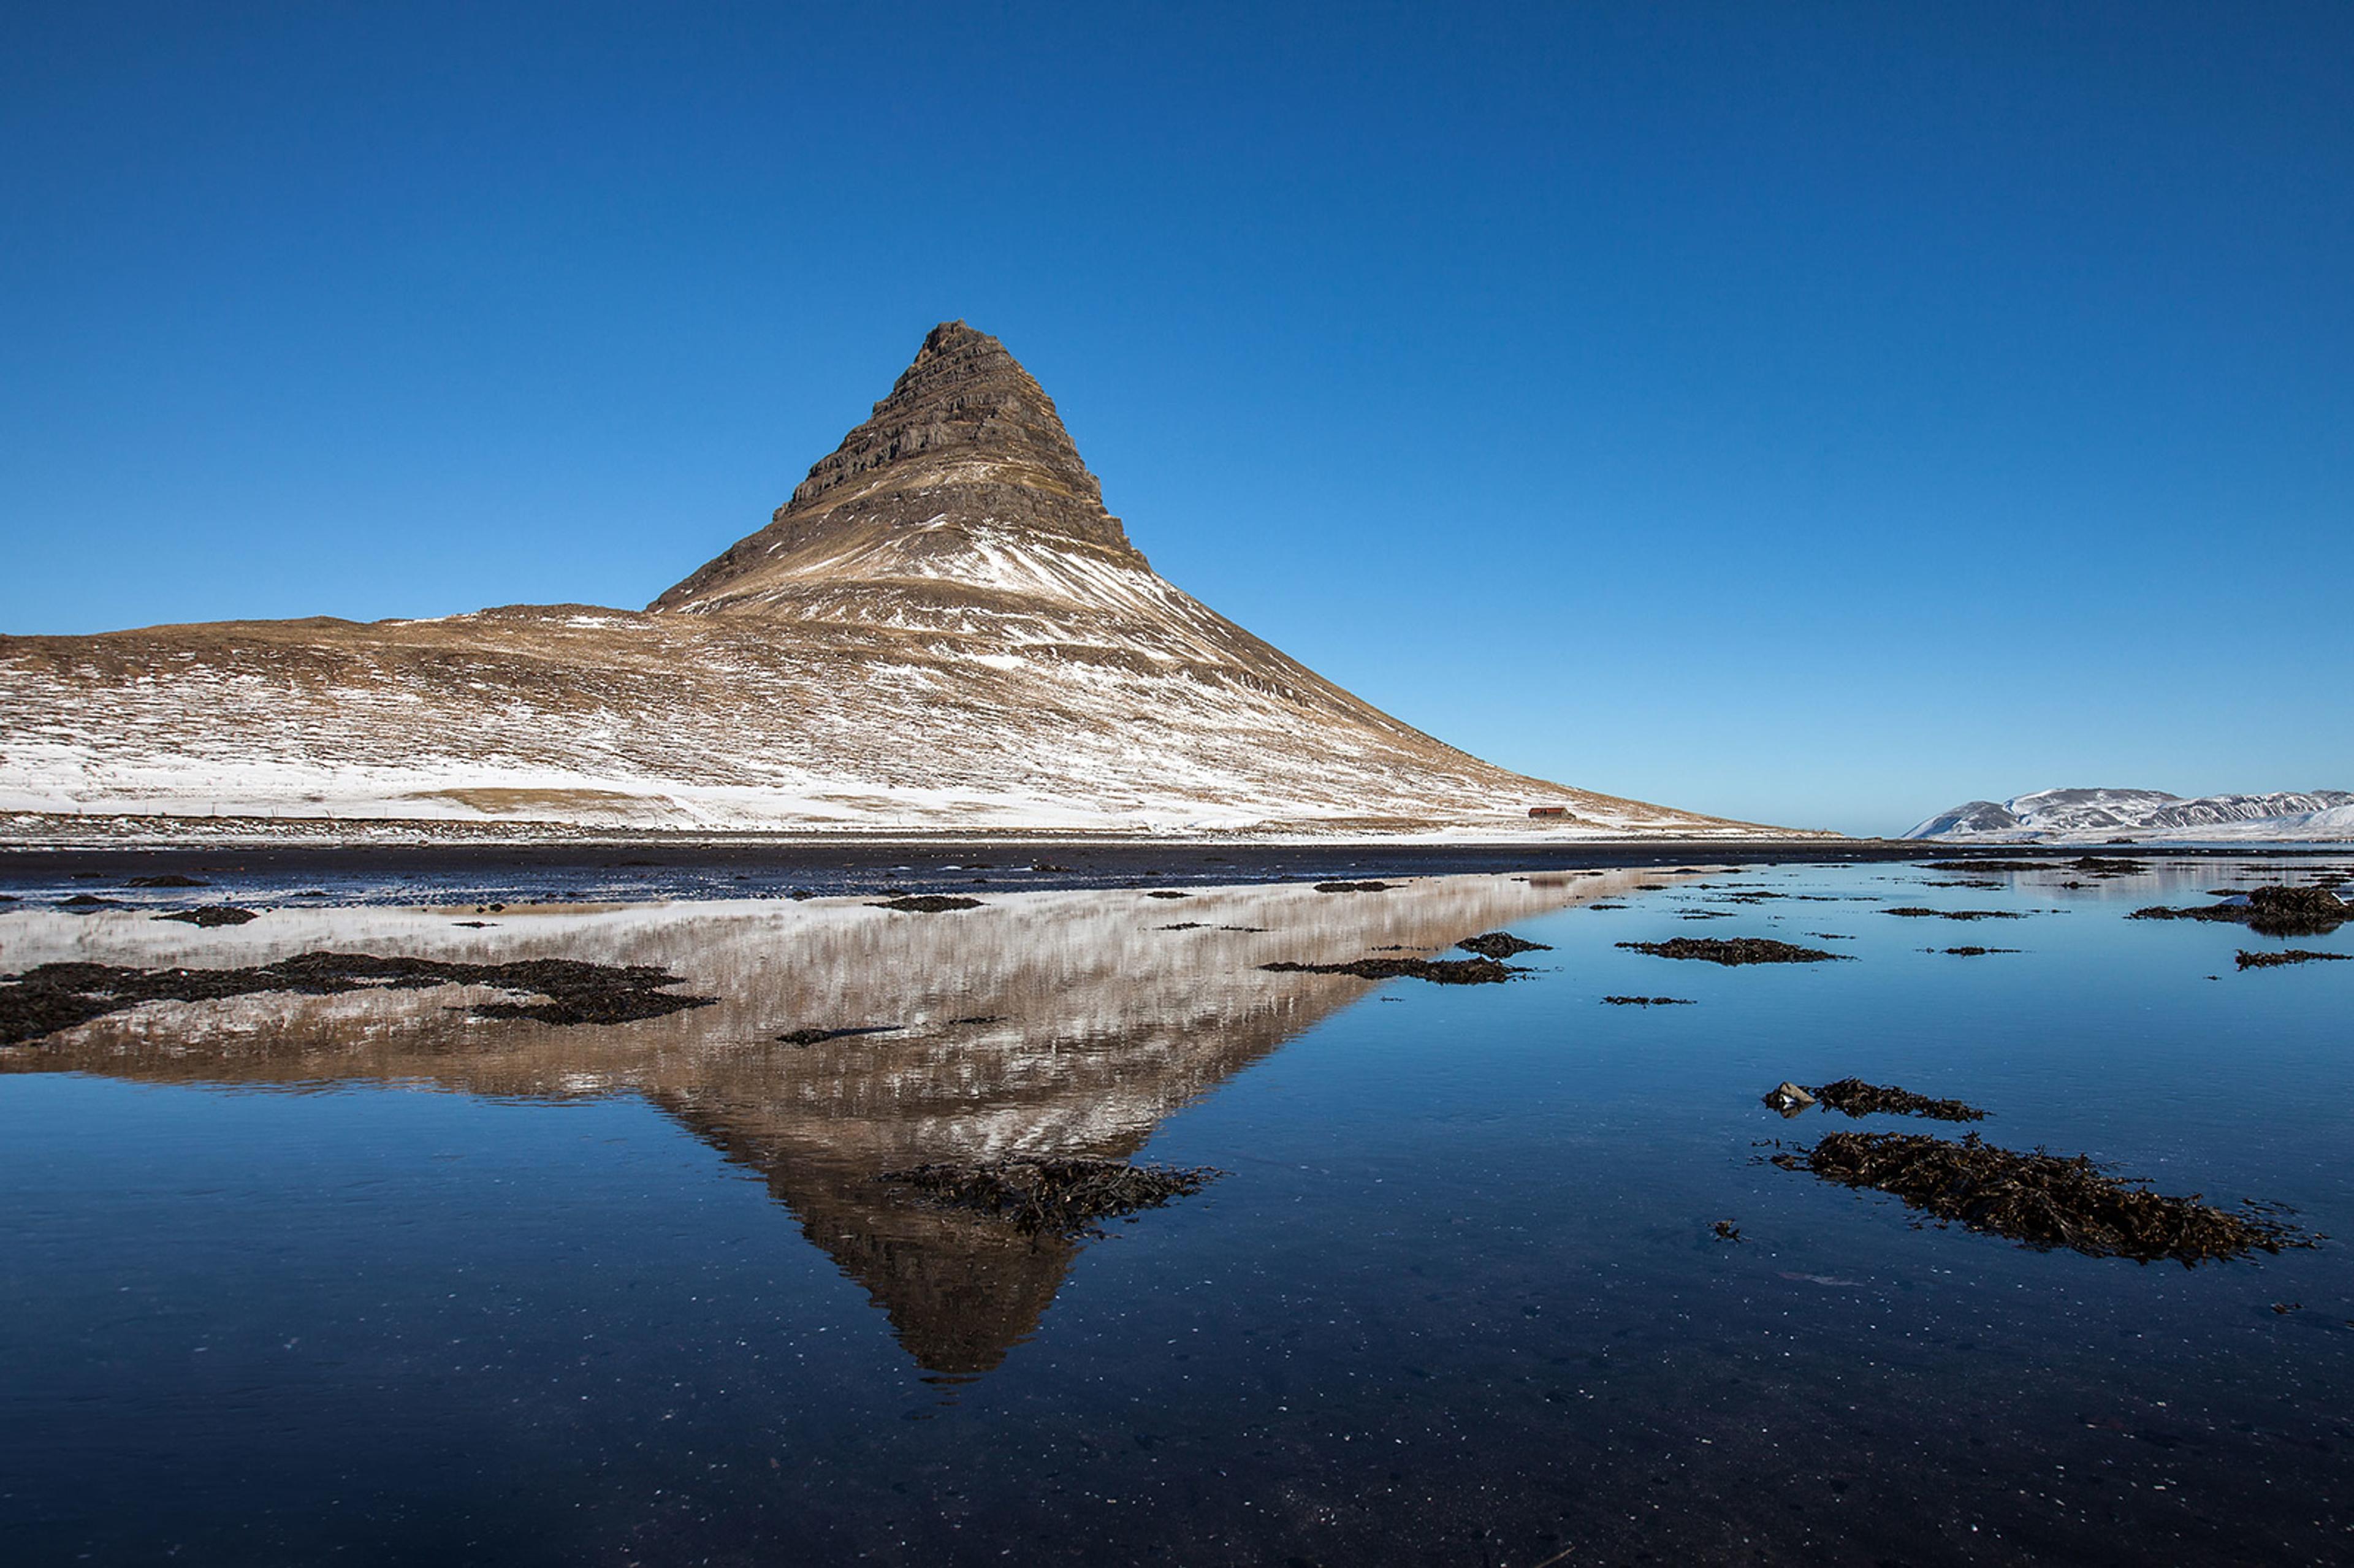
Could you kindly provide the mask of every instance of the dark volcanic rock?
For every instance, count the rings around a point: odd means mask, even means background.
[[[1484,934],[1458,941],[1455,946],[1460,949],[1490,959],[1504,959],[1523,952],[1536,950],[1552,950],[1549,945],[1532,942],[1501,931]]]
[[[228,905],[206,905],[188,909],[156,915],[155,919],[185,923],[206,928],[242,925],[259,917],[258,911]]]
[[[315,951],[254,968],[148,969],[81,962],[47,963],[0,984],[0,1046],[16,1044],[151,1001],[213,1001],[264,992],[328,995],[363,989],[413,990],[448,984],[475,984],[546,999],[538,1002],[482,1002],[471,1009],[475,1016],[528,1018],[557,1024],[608,1023],[655,1017],[715,1002],[716,998],[666,994],[682,978],[651,966],[617,967],[574,960],[535,959],[500,964],[451,963],[419,959]]]
[[[1764,938],[1678,938],[1660,942],[1619,942],[1617,947],[1667,959],[1702,960],[1728,966],[1769,963],[1807,963],[1825,961],[1854,961],[1838,954]]]
[[[2254,1205],[2235,1213],[2151,1192],[2142,1183],[2108,1175],[2084,1156],[2062,1157],[2041,1150],[2023,1154],[1985,1144],[1974,1132],[1957,1142],[1918,1134],[1840,1132],[1827,1135],[1810,1150],[1775,1155],[1771,1162],[1785,1169],[1811,1171],[1827,1181],[1891,1192],[1914,1208],[2040,1249],[2069,1248],[2093,1256],[2127,1256],[2143,1262],[2169,1257],[2190,1265],[2317,1244]]]

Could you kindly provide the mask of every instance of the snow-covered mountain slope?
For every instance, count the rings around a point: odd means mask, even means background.
[[[1747,836],[1769,831],[1522,777],[1448,747],[1344,692],[1157,577],[1109,513],[1047,396],[996,340],[957,323],[938,326],[875,415],[818,464],[772,520],[638,612],[575,606],[509,607],[434,620],[228,622],[74,637],[0,638],[0,811],[535,821],[675,829],[1458,832]],[[1564,807],[1566,816],[1532,821],[1533,807]]]
[[[1998,842],[2104,842],[2115,839],[2267,841],[2354,839],[2354,792],[2336,790],[2221,795],[2187,799],[2155,790],[2125,789],[2068,789],[2041,791],[2000,802],[1974,800],[1930,818],[1902,835],[1906,838]]]

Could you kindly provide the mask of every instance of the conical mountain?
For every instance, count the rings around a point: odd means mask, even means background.
[[[888,396],[816,466],[769,521],[637,612],[578,606],[512,607],[430,620],[210,623],[76,638],[0,638],[0,810],[270,821],[365,818],[514,822],[713,830],[1431,831],[1746,836],[1770,832],[1514,775],[1447,747],[1334,685],[1160,578],[1111,514],[1048,395],[997,340],[958,321],[935,327]]]

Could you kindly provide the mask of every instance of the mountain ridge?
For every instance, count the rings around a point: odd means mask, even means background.
[[[1479,760],[1375,708],[1160,578],[1110,512],[1049,397],[996,339],[957,321],[934,327],[893,387],[757,529],[638,609],[514,605],[431,620],[196,623],[74,638],[0,639],[0,810],[534,821],[686,830],[1458,831],[1752,837],[1779,832],[1535,779]]]
[[[1935,815],[1899,836],[1910,840],[2008,842],[2107,842],[2118,838],[2214,838],[2239,841],[2325,841],[2354,837],[2354,792],[2338,790],[2286,791],[2183,798],[2160,790],[2118,788],[2063,788],[2033,792],[2003,801],[1972,800]]]

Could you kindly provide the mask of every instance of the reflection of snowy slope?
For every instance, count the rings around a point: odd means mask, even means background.
[[[773,518],[640,612],[569,606],[513,607],[425,621],[216,623],[74,638],[0,638],[0,811],[539,822],[684,829],[1478,829],[1529,832],[1532,805],[1568,809],[1537,831],[1555,834],[1740,834],[1755,829],[1524,778],[1452,749],[1333,685],[1159,577],[1108,511],[1046,396],[994,340],[957,324],[938,329],[894,391]]]
[[[2150,789],[2072,789],[2041,791],[2003,802],[1972,801],[1925,821],[1902,836],[1914,839],[1980,839],[1995,842],[2091,842],[2117,837],[2253,842],[2354,838],[2354,792],[2333,790],[2222,795],[2186,799]]]
[[[1379,894],[1322,895],[1300,885],[1203,891],[1178,901],[1124,892],[1022,894],[946,916],[905,915],[847,900],[508,912],[482,930],[453,927],[449,913],[376,908],[271,911],[247,926],[204,933],[130,912],[0,914],[9,968],[72,959],[138,965],[249,966],[315,947],[494,963],[547,956],[665,966],[717,1005],[615,1026],[561,1028],[527,1020],[467,1018],[457,989],[317,997],[264,994],[219,1002],[149,1004],[0,1054],[0,1072],[82,1071],[150,1081],[288,1087],[355,1081],[534,1097],[639,1094],[765,1181],[820,1245],[887,1310],[912,1354],[936,1372],[982,1372],[1034,1327],[1076,1250],[904,1202],[874,1177],[923,1160],[1019,1152],[1132,1155],[1171,1113],[1373,987],[1354,978],[1263,972],[1269,959],[1347,960],[1386,947],[1433,953],[1461,938],[1661,877],[1653,871],[1604,874],[1430,879]],[[775,1038],[792,1029],[899,1025],[896,1030],[793,1047]]]

